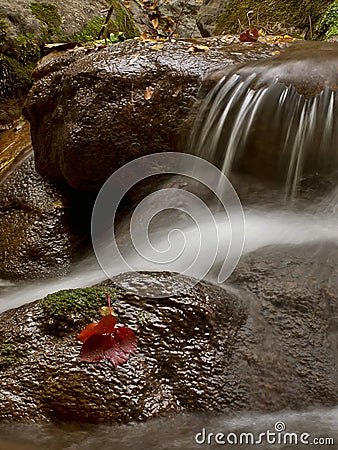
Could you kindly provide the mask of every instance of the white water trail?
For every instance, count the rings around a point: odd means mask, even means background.
[[[245,243],[243,251],[243,255],[269,245],[299,245],[309,243],[331,241],[338,244],[337,214],[332,214],[333,206],[337,204],[337,195],[332,194],[325,207],[330,211],[326,214],[320,212],[316,214],[304,212],[297,213],[279,209],[266,211],[262,209],[246,209],[245,214]],[[0,304],[0,313],[33,301],[59,290],[91,286],[104,281],[107,277],[100,267],[94,255],[90,254],[74,265],[70,273],[66,276],[58,279],[42,280],[31,282],[22,282],[15,286],[3,286]],[[231,230],[220,213],[215,213],[215,222],[218,228],[220,240],[220,247],[213,266],[215,268],[222,264],[223,253],[231,238]],[[172,228],[162,226],[161,229],[155,229],[150,235],[150,239],[155,246],[163,246],[167,241],[168,234]],[[154,270],[153,263],[148,267],[135,250],[127,249],[134,259],[133,264],[139,270]],[[194,248],[194,239],[197,239],[196,229],[190,225],[184,229],[185,236],[190,248]],[[121,267],[112,261],[110,277],[125,272],[125,266]],[[181,267],[178,259],[176,266],[172,261],[168,267],[161,265],[159,271],[167,270],[180,272]],[[198,224],[204,233],[207,233],[211,223],[203,220]],[[177,242],[173,233],[171,245],[181,246],[181,236],[177,235]],[[107,257],[110,257],[109,240],[105,243],[107,250]],[[217,278],[209,280],[216,282]]]

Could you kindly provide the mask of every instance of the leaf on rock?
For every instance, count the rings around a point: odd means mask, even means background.
[[[249,29],[245,31],[240,34],[239,39],[242,42],[255,42],[258,40],[259,36],[259,29],[255,28],[251,29]]]
[[[156,44],[154,45],[149,49],[154,50],[159,50],[163,49],[164,45],[165,44]]]
[[[133,331],[127,327],[115,328],[116,322],[116,317],[112,315],[109,292],[107,292],[109,314],[104,316],[98,323],[92,323],[86,326],[77,337],[83,344],[80,353],[81,361],[94,362],[100,361],[103,359],[108,359],[114,364],[115,368],[127,361],[130,355],[136,353],[136,339]]]
[[[114,330],[116,331],[112,334],[94,334],[85,341],[80,352],[81,361],[92,362],[97,362],[106,359],[110,360],[116,368],[128,360],[130,354],[134,354],[136,351],[136,339],[134,333],[129,328],[122,328]],[[119,330],[124,330],[126,331],[119,332]]]
[[[210,48],[208,46],[202,45],[191,45],[188,49],[187,51],[190,53],[197,52],[201,52],[208,51]]]
[[[150,100],[151,99],[153,95],[154,89],[152,86],[148,86],[148,88],[147,86],[144,92],[144,97],[146,100]]]
[[[157,0],[155,0],[153,4],[150,6],[149,7],[150,10],[154,10],[158,7],[158,3]]]
[[[103,317],[102,318],[97,325],[95,329],[95,332],[99,334],[110,334],[114,332],[115,327],[116,323],[116,317],[112,315],[108,315]]]
[[[82,342],[84,342],[95,333],[95,328],[96,328],[98,324],[96,323],[92,323],[88,325],[87,325],[85,329],[80,333],[77,335],[77,339],[78,339]]]

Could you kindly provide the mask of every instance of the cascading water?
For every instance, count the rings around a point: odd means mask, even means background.
[[[288,196],[295,196],[300,187],[302,178],[317,174],[323,176],[331,174],[338,170],[338,126],[337,115],[338,94],[335,88],[335,77],[331,86],[328,79],[322,81],[322,85],[310,85],[316,77],[317,67],[328,52],[330,56],[333,50],[329,49],[319,61],[310,60],[313,66],[297,59],[298,53],[276,59],[274,66],[270,61],[232,69],[224,75],[206,97],[198,114],[190,145],[191,152],[214,163],[228,176],[233,170],[283,183]],[[298,72],[298,82],[296,76]]]

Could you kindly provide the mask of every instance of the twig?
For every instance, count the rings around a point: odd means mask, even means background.
[[[97,39],[99,40],[103,37],[106,41],[107,37],[107,35],[108,23],[114,10],[114,6],[111,6],[108,11],[105,21],[100,31]]]
[[[309,32],[310,30],[310,37],[312,41],[313,39],[313,35],[312,22],[311,15],[307,16],[309,17],[309,23],[310,27]]]
[[[170,33],[169,38],[170,39],[176,31],[180,23],[183,13],[184,10],[188,3],[188,0],[185,0],[180,11],[178,18],[175,24],[172,32]]]

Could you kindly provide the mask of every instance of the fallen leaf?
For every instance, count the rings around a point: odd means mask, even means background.
[[[158,3],[157,0],[155,0],[153,4],[150,6],[149,7],[150,10],[154,10],[158,7]]]
[[[196,52],[201,52],[208,51],[210,48],[208,46],[202,45],[193,45],[189,47],[188,50],[189,53]]]
[[[109,310],[109,314],[104,316],[98,323],[92,323],[86,326],[77,337],[83,344],[80,353],[81,360],[88,362],[96,362],[105,359],[110,360],[116,368],[128,360],[130,355],[136,353],[136,339],[133,331],[126,327],[115,328],[116,324],[116,317],[112,315],[109,292],[107,294],[108,306]]]
[[[155,18],[151,20],[151,22],[154,28],[157,29],[159,24],[159,21],[157,17],[155,17]]]
[[[152,86],[148,86],[148,88],[147,86],[144,92],[144,98],[147,100],[151,99],[153,95],[154,89]]]
[[[66,208],[64,204],[61,202],[63,201],[57,200],[52,202],[52,206],[56,209],[64,209]]]
[[[145,30],[139,37],[138,39],[142,40],[146,40],[148,37],[147,33]]]
[[[123,3],[124,7],[129,9],[130,7],[130,1],[128,0],[124,0]]]
[[[177,87],[174,91],[172,95],[173,97],[177,97],[180,92],[182,88],[181,84],[180,86]]]
[[[164,45],[165,44],[157,44],[153,46],[149,49],[154,50],[159,50],[163,49]]]
[[[256,28],[252,28],[254,29],[249,29],[245,31],[240,34],[239,39],[242,42],[255,42],[258,40],[259,34],[259,30]]]

